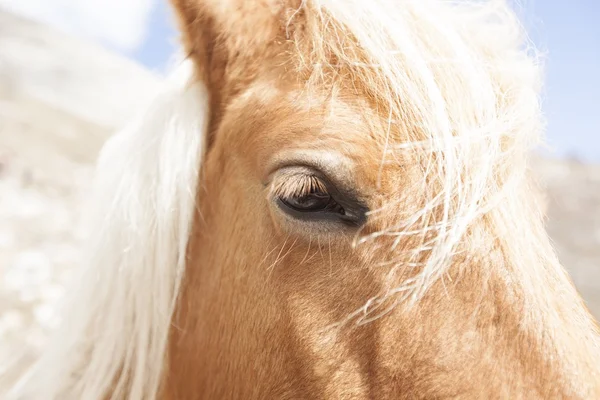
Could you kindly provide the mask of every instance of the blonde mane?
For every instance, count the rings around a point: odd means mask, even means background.
[[[417,301],[434,282],[443,277],[474,223],[485,215],[506,241],[503,248],[509,258],[524,265],[535,262],[559,267],[548,244],[535,203],[525,195],[526,152],[538,141],[542,126],[539,100],[540,70],[536,54],[525,49],[528,45],[524,31],[506,1],[376,0],[305,0],[288,18],[287,32],[298,52],[298,72],[306,74],[308,88],[327,82],[350,80],[388,116],[389,131],[382,141],[384,166],[407,154],[423,166],[423,176],[415,188],[398,188],[399,197],[414,190],[426,194],[419,211],[399,225],[360,238],[355,245],[384,236],[394,238],[393,247],[410,235],[415,240],[412,247],[419,271],[409,280],[368,301],[358,313],[361,323],[376,318],[406,299]],[[195,197],[209,112],[205,86],[195,78],[190,60],[185,62],[145,114],[111,140],[101,156],[88,261],[69,301],[65,321],[41,360],[15,390],[13,398],[102,400],[111,392],[114,399],[153,400],[159,393],[171,320],[186,265],[186,249],[196,205]],[[394,203],[372,213],[370,218],[381,218]],[[407,135],[401,142],[388,136],[398,130]],[[506,232],[530,232],[534,224],[535,234],[510,236]],[[400,261],[392,264],[392,273],[406,267]],[[301,22],[305,29],[294,29]]]
[[[204,85],[195,79],[192,61],[185,61],[176,71],[149,108],[127,128],[112,138],[100,154],[90,227],[92,232],[87,251],[88,263],[75,281],[64,311],[64,321],[42,358],[14,390],[11,398],[52,399],[104,399],[110,389],[114,390],[112,398],[155,399],[162,373],[171,319],[186,264],[186,250],[195,208],[196,189],[203,151],[203,141],[208,119],[207,93]]]

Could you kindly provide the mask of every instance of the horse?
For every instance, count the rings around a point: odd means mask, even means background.
[[[170,0],[177,16],[185,54],[148,108],[108,142],[99,157],[84,267],[75,279],[60,327],[37,363],[12,390],[15,399],[393,399],[585,399],[600,398],[600,332],[557,257],[545,230],[540,190],[529,172],[529,153],[542,139],[544,122],[540,104],[543,62],[510,4],[503,0],[344,0]]]

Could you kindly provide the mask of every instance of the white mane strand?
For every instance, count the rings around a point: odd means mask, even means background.
[[[98,400],[108,398],[138,400],[155,398],[161,381],[171,320],[185,268],[187,243],[195,211],[197,183],[209,113],[205,85],[195,80],[192,61],[185,61],[146,111],[132,124],[109,141],[101,154],[98,167],[87,262],[66,305],[64,322],[49,344],[47,352],[14,391],[11,398],[41,400]]]

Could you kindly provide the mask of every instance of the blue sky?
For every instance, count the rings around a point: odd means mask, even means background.
[[[530,32],[531,37],[547,55],[546,64],[546,87],[544,95],[544,109],[548,123],[547,134],[552,153],[569,156],[575,156],[584,160],[600,162],[600,0],[531,0],[520,2],[524,21]],[[152,9],[147,35],[141,46],[127,54],[152,69],[162,72],[176,48],[177,35],[173,27],[173,18],[165,0],[159,0]]]

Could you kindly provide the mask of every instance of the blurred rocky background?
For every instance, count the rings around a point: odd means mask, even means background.
[[[27,348],[29,359],[35,355],[53,324],[52,309],[63,293],[66,281],[77,264],[81,239],[78,223],[91,178],[93,163],[102,144],[112,131],[131,115],[156,88],[161,79],[129,60],[111,53],[98,46],[0,10],[0,376],[16,349]],[[537,157],[534,167],[547,188],[549,203],[548,229],[563,262],[593,313],[600,318],[600,166],[585,164],[573,159],[551,159]]]

